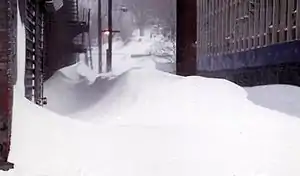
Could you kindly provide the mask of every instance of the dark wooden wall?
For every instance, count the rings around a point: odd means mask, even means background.
[[[197,39],[197,0],[177,0],[177,36],[176,41],[177,39],[176,46],[176,66],[177,74],[180,75],[186,76],[191,75],[195,75],[196,73],[196,50],[195,43]]]
[[[64,0],[64,6],[60,10],[55,13],[46,14],[45,23],[46,52],[44,65],[45,73],[45,79],[50,78],[54,72],[61,68],[76,63],[76,58],[72,54],[71,48],[72,46],[72,41],[71,30],[68,26],[68,22],[72,20],[73,17],[69,10],[70,3],[67,3],[73,0]]]

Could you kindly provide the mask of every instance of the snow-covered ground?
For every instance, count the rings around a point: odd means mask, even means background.
[[[287,85],[268,85],[266,86],[260,86],[248,88],[245,88],[248,94],[248,99],[258,105],[287,114],[298,117],[300,118],[300,88],[295,86]]]
[[[8,172],[0,172],[3,176],[120,176],[197,176],[201,175],[210,176],[300,176],[300,160],[300,118],[294,117],[256,105],[247,98],[256,101],[248,95],[246,90],[228,81],[217,79],[211,79],[200,77],[182,77],[159,71],[152,68],[128,64],[122,71],[118,71],[117,67],[113,67],[113,75],[101,75],[97,77],[80,63],[57,72],[45,85],[51,111],[34,105],[23,98],[22,85],[23,74],[19,76],[14,105],[14,113],[11,154],[9,159],[16,164],[16,168]],[[114,65],[120,64],[116,58]],[[17,49],[23,52],[24,47]]]

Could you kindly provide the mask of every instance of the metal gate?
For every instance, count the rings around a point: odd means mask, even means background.
[[[26,39],[26,56],[25,79],[25,97],[30,100],[34,101],[37,105],[42,105],[45,103],[45,99],[43,96],[43,71],[44,49],[44,10],[42,5],[38,2],[34,0],[26,0],[25,7],[25,17]]]

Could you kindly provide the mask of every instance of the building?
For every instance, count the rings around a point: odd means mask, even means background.
[[[197,13],[197,70],[199,75],[214,77],[225,78],[235,82],[243,86],[250,86],[268,84],[289,84],[300,85],[300,0],[198,0]]]
[[[26,56],[25,81],[25,97],[30,100],[34,101],[37,105],[42,105],[46,103],[46,99],[43,95],[43,83],[52,76],[55,71],[66,66],[76,63],[77,59],[78,53],[85,53],[87,58],[90,59],[91,55],[91,49],[87,34],[89,33],[90,10],[79,13],[78,0],[19,0],[21,18],[25,25],[26,35]]]
[[[79,17],[78,0],[1,0],[0,3],[0,98],[0,170],[9,170],[14,166],[7,160],[9,155],[12,118],[13,94],[13,88],[16,83],[17,75],[17,25],[18,13],[17,4],[19,9],[21,20],[25,27],[25,34],[26,40],[24,44],[26,52],[24,57],[25,61],[25,76],[24,81],[25,93],[25,97],[39,105],[46,103],[46,99],[43,95],[43,86],[44,80],[50,77],[54,72],[63,67],[76,62],[78,53],[86,53],[87,62],[91,55],[90,42],[88,34],[89,32],[90,11],[88,10],[82,13],[82,18]]]
[[[44,65],[46,58],[46,52],[45,48],[46,43],[45,26],[45,17],[59,10],[63,5],[62,0],[57,0],[53,1],[43,0],[42,1],[36,0],[18,0],[21,20],[25,27],[25,34],[26,40],[25,47],[26,51],[25,56],[25,76],[24,80],[25,88],[25,97],[28,99],[33,101],[37,104],[42,105],[43,99],[44,99],[43,94],[44,69]]]
[[[0,1],[0,98],[1,96],[0,103],[0,170],[7,170],[13,167],[13,165],[7,161],[10,149],[10,141],[11,131],[12,115],[13,93],[13,87],[16,82],[16,59],[17,27],[17,20],[16,16],[17,12],[17,0],[7,0],[5,1]]]

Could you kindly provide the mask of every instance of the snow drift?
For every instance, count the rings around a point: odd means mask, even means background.
[[[244,88],[247,90],[249,100],[253,101],[255,104],[274,110],[287,114],[298,117],[300,117],[300,88],[295,86],[287,85],[268,85],[264,86],[261,86]]]
[[[17,165],[16,171],[35,174],[58,175],[131,175],[179,175],[209,175],[213,176],[226,175],[246,176],[261,175],[279,176],[284,175],[298,175],[300,171],[298,167],[300,156],[299,148],[300,120],[295,118],[259,107],[247,100],[247,94],[243,89],[228,81],[194,77],[185,78],[171,75],[159,71],[140,69],[133,69],[116,78],[115,83],[108,86],[108,91],[98,103],[110,105],[116,103],[127,108],[117,116],[111,116],[103,121],[98,121],[102,110],[101,106],[89,110],[91,117],[87,118],[86,112],[82,112],[81,119],[75,120],[56,115],[44,109],[36,107],[24,100],[19,100],[16,105],[17,113],[14,121],[13,144],[11,158]],[[102,87],[105,82],[97,85]],[[109,102],[112,98],[116,101]],[[93,124],[87,122],[99,122]]]
[[[295,176],[300,175],[300,170],[298,166],[300,162],[300,119],[263,108],[255,105],[247,99],[247,94],[243,88],[224,80],[195,77],[180,77],[153,70],[137,69],[132,69],[113,79],[100,77],[95,80],[81,78],[92,74],[77,75],[76,66],[67,68],[63,74],[59,72],[57,78],[51,81],[61,81],[49,85],[63,99],[64,94],[71,100],[80,102],[84,105],[92,100],[91,106],[80,110],[76,120],[65,116],[61,116],[43,108],[39,107],[24,99],[21,87],[17,86],[15,95],[11,153],[10,160],[16,164],[16,169],[6,172],[0,172],[1,175],[20,176],[34,175],[61,176],[118,176],[164,176],[168,175],[177,176],[280,176],[284,175]],[[57,105],[70,109],[76,107],[80,105],[65,101],[56,101]],[[100,120],[105,113],[109,114],[105,120]],[[17,80],[22,83],[22,77]],[[77,99],[70,99],[77,95]]]

